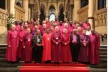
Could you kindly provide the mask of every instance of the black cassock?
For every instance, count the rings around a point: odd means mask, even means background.
[[[80,48],[80,37],[77,33],[76,35],[72,34],[70,36],[70,47],[72,58],[73,63],[74,62],[78,62],[78,56]],[[73,39],[75,35],[76,38],[73,40]]]
[[[41,46],[37,46],[37,44],[42,44],[42,36],[40,35],[36,35],[36,33],[33,37],[32,43],[33,45],[33,59],[35,62],[39,62],[39,64],[42,60],[42,53],[43,47]]]

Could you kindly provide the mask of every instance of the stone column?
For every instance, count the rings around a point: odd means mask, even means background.
[[[10,0],[10,14],[16,15],[15,14],[15,0]]]
[[[40,12],[38,12],[38,22],[40,19]]]
[[[23,8],[25,12],[24,20],[27,21],[28,19],[28,0],[23,0]]]
[[[46,18],[50,19],[49,18],[49,14],[47,13],[46,13]]]
[[[80,0],[74,0],[74,4],[73,15],[73,20],[79,21],[78,20],[78,14],[77,13],[80,8]]]
[[[95,0],[89,0],[88,7],[88,22],[90,23],[91,27],[91,29],[94,29],[94,25],[95,27],[94,22],[94,16],[93,18],[94,10],[94,2],[93,1]]]
[[[28,20],[30,20],[31,16],[31,10],[32,9],[28,8]]]
[[[57,20],[58,18],[58,12],[55,13]]]
[[[29,4],[31,12],[31,18],[34,18],[34,3],[30,3],[32,4]]]

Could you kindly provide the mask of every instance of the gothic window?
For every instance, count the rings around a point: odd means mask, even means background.
[[[106,0],[98,0],[98,10],[106,7]]]
[[[81,8],[87,5],[88,5],[88,0],[81,0]]]
[[[0,0],[0,8],[5,9],[5,0]]]

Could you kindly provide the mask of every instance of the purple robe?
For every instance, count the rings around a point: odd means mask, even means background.
[[[32,34],[28,33],[30,34],[27,33],[24,37],[24,47],[25,45],[24,52],[24,61],[27,62],[31,62],[32,60]]]
[[[90,42],[91,46],[89,51],[90,53],[89,52],[90,56],[90,64],[99,64],[99,53],[100,43],[100,39],[98,34],[91,34],[89,35],[90,39]]]
[[[51,60],[55,62],[61,62],[62,60],[61,45],[61,40],[62,42],[61,33],[59,32],[54,32],[52,35],[51,40],[52,38],[52,43],[51,56],[52,59]],[[58,43],[58,44],[57,45],[57,43]]]
[[[83,62],[88,62],[89,58],[89,52],[88,54],[90,43],[90,41],[89,36],[85,35],[81,35],[80,38],[80,42],[81,44],[78,58],[78,61]],[[84,45],[85,42],[86,45]]]
[[[63,62],[72,62],[72,58],[70,48],[69,43],[70,45],[70,37],[68,33],[66,34],[62,34],[62,51],[61,49],[62,53]],[[65,43],[66,43],[66,44],[65,45]]]

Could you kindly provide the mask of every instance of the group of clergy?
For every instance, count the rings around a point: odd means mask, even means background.
[[[67,18],[65,18],[63,23],[62,21],[58,22],[56,18],[55,21],[53,21],[49,22],[48,19],[47,19],[41,23],[40,25],[38,21],[34,21],[32,18],[30,21],[24,22],[19,23],[18,21],[15,22],[8,31],[7,34],[7,44],[8,44],[6,52],[6,60],[13,63],[19,61],[19,59],[20,59],[26,63],[32,62],[37,63],[46,63],[50,62],[55,63],[70,63],[74,62],[76,63],[80,62],[83,63],[98,64],[99,62],[99,55],[100,39],[98,33],[93,30],[91,30],[91,28],[90,24],[86,21],[80,23],[76,22],[68,21]]]

